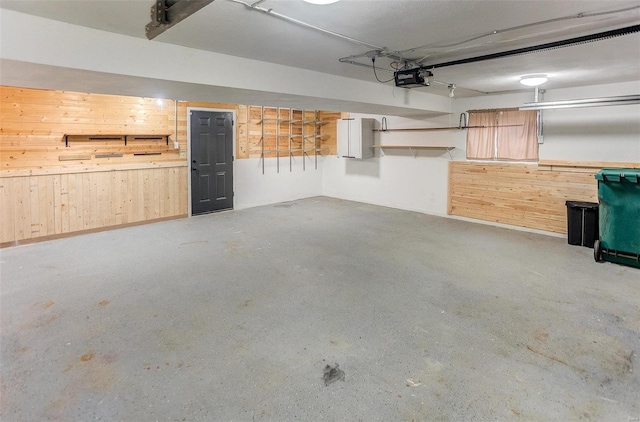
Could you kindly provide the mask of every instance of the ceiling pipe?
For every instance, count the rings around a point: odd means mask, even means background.
[[[294,24],[320,32],[369,48],[382,51],[386,49],[385,48],[359,40],[345,35],[322,28],[299,20],[276,12],[271,9],[267,9],[258,5],[263,1],[258,1],[252,4],[239,0],[228,0],[235,3],[242,4],[248,9],[258,11],[281,19]]]
[[[558,101],[538,102],[526,103],[518,109],[523,110],[538,110],[555,109],[578,108],[591,107],[612,106],[623,105],[640,104],[640,95],[629,95],[625,96],[605,97],[596,98],[567,100]]]
[[[470,38],[459,42],[448,44],[429,44],[405,50],[395,52],[396,54],[411,53],[415,52],[417,50],[422,50],[430,48],[437,49],[451,48],[456,47],[484,38],[498,34],[503,34],[509,32],[538,26],[567,20],[571,20],[602,16],[606,15],[622,13],[638,9],[640,6],[632,6],[626,8],[607,11],[605,12],[588,12],[540,21],[493,31]],[[428,57],[425,58],[417,61],[420,62]]]

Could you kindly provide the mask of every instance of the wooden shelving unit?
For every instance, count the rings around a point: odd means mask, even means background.
[[[317,110],[293,109],[274,107],[261,107],[262,120],[256,121],[261,127],[261,149],[262,169],[263,175],[266,155],[275,153],[277,172],[280,173],[280,159],[288,155],[291,173],[293,166],[293,157],[298,155],[302,157],[303,170],[306,170],[306,159],[313,155],[315,169],[317,169],[317,158],[323,150],[320,144],[324,137],[321,133],[320,127],[330,122],[319,120]],[[267,141],[275,145],[275,149],[265,148]],[[277,117],[265,117],[265,115],[274,115]],[[271,126],[275,124],[275,130]]]

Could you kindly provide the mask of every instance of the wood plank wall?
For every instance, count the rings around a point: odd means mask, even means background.
[[[236,111],[236,159],[262,158],[262,148],[261,144],[262,134],[262,125],[265,124],[265,134],[275,134],[276,122],[263,122],[263,118],[276,118],[275,107],[265,107],[265,116],[263,116],[263,107],[252,105],[241,105],[217,103],[189,102],[178,101],[178,139],[187,139],[187,108],[207,108],[232,111]],[[335,121],[341,118],[341,112],[318,111],[318,119],[329,122],[327,124],[320,126],[320,135],[322,135],[319,145],[323,148],[322,155],[334,155],[337,151],[337,134]],[[266,139],[265,150],[273,150],[275,152],[265,153],[265,158],[276,157],[274,139]],[[280,118],[287,119],[290,115],[290,108],[279,108]],[[282,135],[289,133],[289,125],[284,123],[280,127]],[[305,119],[312,119],[314,111],[305,111]],[[283,149],[288,147],[288,139],[283,137]],[[300,141],[296,141],[292,148],[300,148]],[[305,134],[310,131],[307,125]],[[294,152],[294,155],[300,155],[300,152]]]
[[[598,170],[593,168],[579,168],[572,171],[541,169],[537,165],[490,163],[480,163],[452,161],[449,166],[449,195],[448,214],[560,233],[567,233],[566,200],[597,202],[597,185],[594,175]]]
[[[286,136],[281,137],[277,148],[275,138],[276,133],[283,135],[313,135],[315,128],[313,124],[291,124],[287,122],[265,121],[265,119],[288,119],[292,118],[297,119],[312,120],[316,118],[315,111],[283,108],[252,106],[241,105],[238,109],[237,142],[237,158],[262,158],[262,135],[265,134],[264,146],[266,158],[276,157],[276,149],[281,149],[280,157],[288,156],[289,140]],[[337,150],[336,120],[341,117],[341,112],[317,111],[317,119],[328,123],[318,126],[320,136],[318,146],[323,149],[318,155],[335,155]],[[297,156],[301,155],[302,141],[298,136],[294,136],[291,143],[292,155]],[[309,139],[305,141],[305,150],[313,147],[313,141]],[[313,156],[312,152],[306,153]]]
[[[7,177],[0,178],[0,212],[2,216],[0,227],[0,243],[13,242],[75,232],[161,219],[185,215],[187,208],[187,167],[166,165],[161,167],[111,171],[97,171],[76,173]]]
[[[0,86],[0,244],[6,245],[30,239],[175,217],[186,216],[188,209],[187,135],[188,107],[236,111],[237,116],[236,137],[236,158],[260,158],[260,135],[255,136],[255,119],[262,120],[262,116],[251,115],[262,107],[218,103],[177,101],[172,100],[32,89]],[[137,141],[127,144],[117,141],[75,141],[65,145],[64,134],[85,135],[169,135],[169,144],[157,141]],[[335,122],[322,126],[324,154],[335,153],[336,145]],[[340,119],[340,113],[318,112],[323,119]],[[104,154],[123,155],[100,158]],[[288,109],[282,109],[280,113],[289,114]],[[175,149],[173,143],[177,140],[179,148]]]
[[[144,98],[18,88],[2,86],[0,92],[0,160],[2,170],[33,168],[95,168],[120,164],[164,162],[186,162],[186,158],[179,158],[179,150],[185,151],[187,136],[179,138],[180,150],[172,148],[175,137],[175,101]],[[156,141],[131,143],[125,146],[122,142],[93,141],[89,142],[72,142],[65,147],[64,134],[91,135],[97,134],[170,135],[170,145]],[[96,158],[100,154],[122,154],[122,157]],[[157,153],[155,155],[133,155],[145,152]]]
[[[172,100],[31,89],[0,86],[0,243],[5,245],[27,240],[76,232],[182,216],[187,215],[186,129],[176,135],[176,103]],[[113,134],[132,135],[170,135],[169,143],[152,140],[130,142],[126,145],[120,141],[75,141],[65,145],[64,134],[85,135]],[[175,149],[173,143],[177,138],[180,149]],[[122,155],[100,158],[104,154]]]

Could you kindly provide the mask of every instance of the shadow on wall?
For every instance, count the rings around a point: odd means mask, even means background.
[[[348,175],[357,175],[376,178],[380,178],[380,159],[376,157],[362,160],[346,158],[340,158],[345,160],[345,173]]]

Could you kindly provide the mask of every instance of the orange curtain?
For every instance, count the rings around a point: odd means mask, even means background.
[[[468,159],[494,159],[496,126],[496,112],[470,112],[468,126],[485,126],[484,128],[468,129],[467,134],[467,145],[466,150]]]
[[[537,124],[537,111],[516,111],[499,111],[498,116],[497,147],[497,159],[501,160],[538,161]]]

